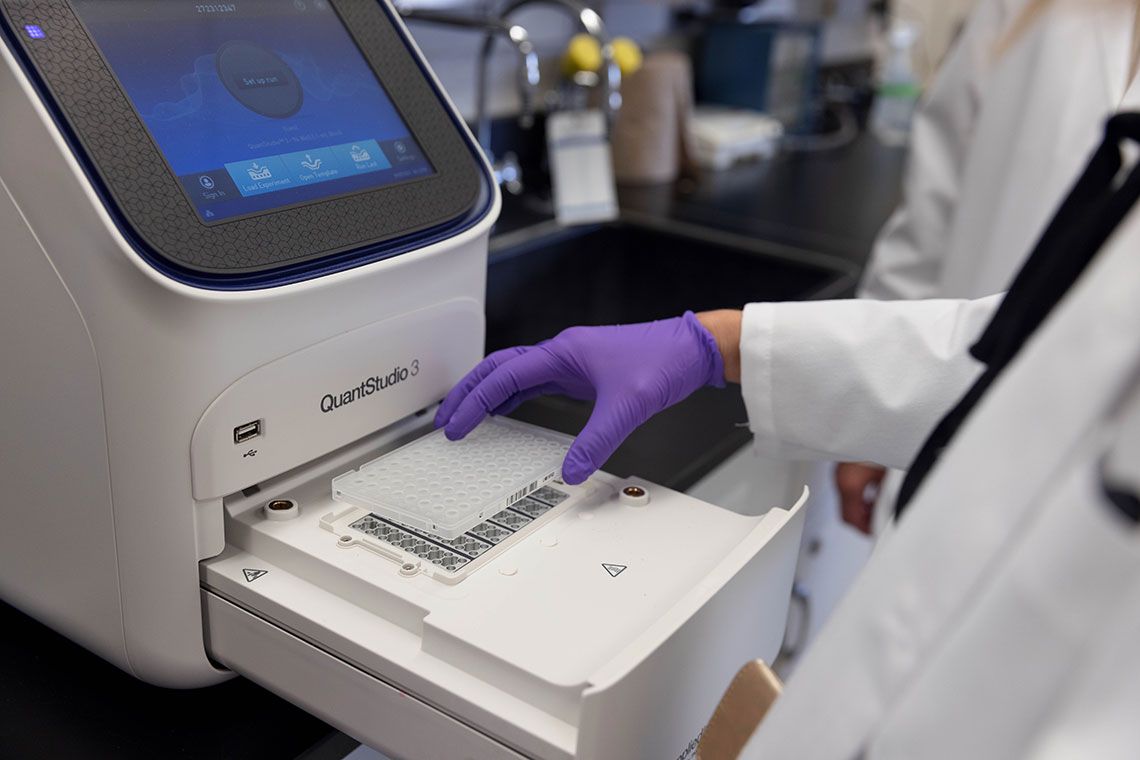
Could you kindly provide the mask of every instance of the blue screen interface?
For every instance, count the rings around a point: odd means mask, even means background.
[[[434,174],[434,170],[328,0],[239,0],[227,3],[187,3],[180,0],[146,3],[135,0],[72,0],[75,9],[203,221],[207,223],[371,189]]]

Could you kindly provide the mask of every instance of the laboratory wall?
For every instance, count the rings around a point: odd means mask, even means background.
[[[482,36],[463,29],[453,29],[412,21],[408,27],[439,78],[461,112],[470,120],[475,116],[476,65],[482,44]],[[511,15],[510,19],[526,28],[543,63],[543,80],[548,83],[556,79],[558,61],[570,37],[579,31],[568,11],[557,4],[540,1]],[[611,0],[604,4],[604,19],[611,36],[628,36],[644,45],[662,36],[669,28],[671,9],[669,3],[640,0]],[[489,106],[492,116],[516,114],[521,106],[516,85],[517,56],[511,45],[501,40],[495,44],[490,71]],[[475,4],[465,4],[453,10],[474,14],[480,10]],[[420,2],[410,4],[417,8],[425,6]],[[590,3],[599,9],[602,4]]]
[[[839,63],[868,58],[874,54],[877,28],[872,18],[871,0],[768,0],[757,5],[763,10],[763,17],[775,19],[824,19],[822,55],[825,62]],[[451,29],[421,22],[409,22],[410,30],[460,111],[469,119],[474,118],[476,67],[482,42],[481,36],[466,30]],[[712,7],[710,0],[679,2],[675,0],[606,0],[602,2],[586,2],[601,13],[611,36],[627,36],[646,49],[670,43],[663,39],[670,34],[673,14],[682,9],[702,10]],[[558,79],[558,62],[569,38],[578,31],[569,12],[555,1],[539,0],[511,15],[511,19],[526,28],[543,62],[543,80],[548,83]],[[500,40],[495,46],[491,63],[489,102],[492,115],[501,116],[517,113],[520,106],[515,79],[517,57],[510,45]],[[420,8],[444,8],[461,13],[491,12],[505,4],[467,0],[408,0],[401,7]]]

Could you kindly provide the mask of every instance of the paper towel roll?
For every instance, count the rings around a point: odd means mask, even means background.
[[[686,121],[692,109],[692,73],[689,58],[681,52],[661,51],[649,55],[640,69],[622,83],[623,104],[616,117],[612,135],[612,147],[615,178],[620,184],[649,184],[670,183],[677,179],[685,158]]]

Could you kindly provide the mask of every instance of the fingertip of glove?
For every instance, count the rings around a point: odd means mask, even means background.
[[[584,482],[588,478],[588,473],[584,474],[576,469],[572,469],[564,465],[562,473],[563,482],[569,485],[578,485]]]
[[[562,472],[564,482],[570,485],[578,485],[585,481],[597,468],[590,462],[581,456],[580,452],[572,448],[568,453],[563,463]]]

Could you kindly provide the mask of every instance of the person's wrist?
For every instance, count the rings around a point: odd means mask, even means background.
[[[725,371],[720,349],[715,338],[692,311],[686,311],[681,320],[688,328],[693,338],[697,340],[699,349],[705,360],[703,363],[704,371],[699,379],[702,386],[706,385],[722,389],[726,384]]]
[[[724,379],[728,382],[739,383],[741,378],[741,361],[740,344],[742,320],[742,314],[740,310],[723,309],[698,313],[695,317],[714,339],[723,364]]]

